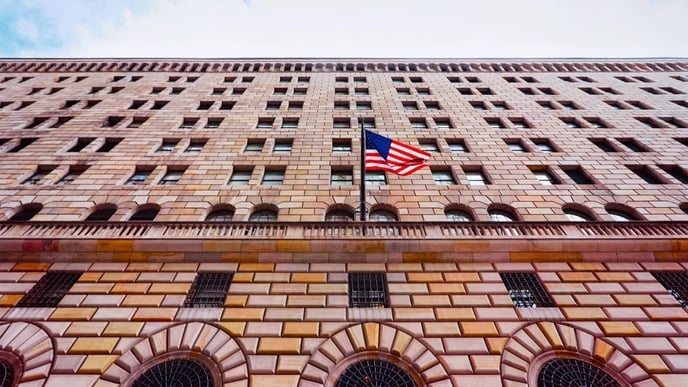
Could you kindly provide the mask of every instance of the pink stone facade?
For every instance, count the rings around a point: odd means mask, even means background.
[[[416,60],[338,61],[197,61],[151,60],[17,61],[0,61],[0,360],[14,368],[16,386],[127,386],[150,367],[172,358],[195,358],[210,370],[217,386],[333,387],[346,368],[360,359],[383,359],[405,370],[418,386],[536,386],[539,369],[552,358],[579,358],[607,372],[622,386],[688,386],[688,312],[650,272],[688,270],[688,134],[688,61],[586,61],[552,62]],[[359,130],[356,118],[374,119],[376,132],[418,146],[435,146],[429,167],[405,178],[388,174],[386,184],[368,187],[368,211],[389,210],[399,223],[325,221],[333,209],[353,213],[359,205]],[[18,307],[18,303],[48,270],[84,272],[56,307]],[[234,272],[223,308],[187,308],[182,305],[198,272]],[[389,308],[349,308],[348,272],[385,272]],[[500,276],[502,272],[534,272],[554,302],[554,307],[516,308]],[[250,221],[253,213],[268,209],[276,211],[276,222]],[[153,221],[130,221],[137,210],[159,209]],[[115,208],[109,220],[87,221],[88,216],[103,208]],[[349,170],[354,184],[335,185],[332,174]],[[266,172],[285,171],[280,185],[265,184]],[[491,222],[494,210],[512,214],[514,222]],[[454,184],[439,184],[432,172],[449,172]],[[126,184],[136,171],[149,171],[142,184]],[[218,209],[232,218],[214,223],[205,219]],[[454,210],[472,217],[470,223],[447,220]],[[32,205],[39,209],[27,222],[15,218]],[[470,184],[474,171],[482,171],[487,185]],[[247,182],[230,184],[235,172],[248,171]],[[566,215],[572,211],[589,217],[588,222],[573,222]],[[350,143],[350,151],[333,150],[333,143]],[[576,167],[591,181],[577,184]],[[181,171],[175,185],[160,182]],[[115,139],[118,145],[106,152],[100,147]],[[28,138],[36,138],[20,151],[15,148]],[[186,151],[191,144],[201,144],[201,151]],[[619,212],[635,219],[618,222]],[[543,185],[543,170],[554,180]],[[26,182],[43,170],[35,185]],[[289,152],[274,147],[287,143]]]

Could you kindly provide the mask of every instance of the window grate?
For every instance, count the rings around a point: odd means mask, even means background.
[[[538,387],[580,386],[611,387],[619,387],[618,382],[606,372],[599,368],[587,362],[581,360],[569,358],[561,358],[548,361],[542,368],[539,374],[538,381]]]
[[[679,303],[680,305],[684,307],[688,306],[688,273],[684,272],[650,272],[668,291]]]
[[[225,272],[199,272],[193,281],[192,286],[184,302],[184,307],[194,307],[198,308],[207,307],[223,307],[224,303],[231,281],[233,277],[233,273]]]
[[[416,384],[408,373],[398,366],[384,360],[378,359],[366,359],[353,364],[346,369],[339,378],[335,387],[416,387]]]
[[[16,306],[23,307],[56,307],[69,290],[80,277],[83,272],[59,271],[47,272],[29,291],[19,302]]]
[[[530,272],[508,272],[504,273],[499,273],[502,279],[509,292],[509,294],[516,307],[522,308],[549,307],[555,306],[548,294],[535,274]]]
[[[349,289],[349,307],[375,307],[377,308],[388,307],[387,292],[387,281],[385,272],[362,272],[358,273],[349,273],[348,279]]]
[[[131,386],[134,387],[173,386],[200,387],[213,387],[213,379],[208,368],[196,360],[190,359],[172,359],[156,365],[152,367],[138,377]]]

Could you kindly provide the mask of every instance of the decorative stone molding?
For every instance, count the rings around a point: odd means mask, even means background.
[[[380,358],[395,364],[406,370],[419,385],[436,386],[451,386],[447,370],[439,359],[422,342],[403,331],[391,326],[372,322],[360,324],[352,325],[334,334],[327,340],[323,342],[311,356],[301,376],[298,387],[334,386],[339,376],[349,365],[366,358]]]
[[[245,386],[248,382],[248,369],[243,351],[238,344],[227,332],[213,325],[200,322],[191,322],[173,326],[158,332],[142,340],[127,351],[102,374],[100,385],[129,385],[138,376],[154,365],[177,357],[186,358],[191,357],[207,366],[217,378],[216,382],[221,385],[232,383]]]
[[[561,323],[545,322],[540,322],[528,325],[513,334],[507,342],[502,353],[501,366],[501,374],[505,386],[537,386],[537,378],[541,367],[549,360],[555,358],[568,357],[584,360],[607,372],[623,386],[656,386],[657,384],[645,370],[621,350],[604,338],[595,336],[579,328]]]
[[[15,381],[19,387],[26,386],[43,385],[52,368],[54,356],[53,344],[49,334],[39,326],[25,322],[0,323],[0,358],[14,367]]]

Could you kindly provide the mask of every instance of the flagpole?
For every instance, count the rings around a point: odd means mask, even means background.
[[[362,222],[366,221],[366,191],[365,187],[366,183],[365,181],[366,177],[365,166],[366,140],[365,127],[364,123],[365,119],[361,116],[359,119],[361,133],[360,154],[360,219]]]

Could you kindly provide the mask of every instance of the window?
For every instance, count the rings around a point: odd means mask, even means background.
[[[271,128],[273,127],[274,119],[275,118],[259,118],[257,125],[257,128]]]
[[[569,221],[579,222],[592,221],[593,219],[587,214],[581,211],[572,209],[564,209],[564,211],[563,211],[565,215]]]
[[[363,125],[365,129],[372,129],[376,128],[376,123],[374,118],[363,118]]]
[[[456,185],[456,182],[450,169],[442,169],[440,170],[431,170],[434,180],[437,185]]]
[[[16,153],[22,150],[37,140],[39,138],[31,138],[25,137],[27,138],[22,138],[20,139],[18,144],[12,148],[7,151],[7,153]]]
[[[159,94],[166,88],[162,87],[153,87],[150,94],[155,95]],[[93,88],[90,94],[94,94],[97,93],[98,90],[94,90],[97,88]],[[101,89],[103,88],[99,88],[97,89]]]
[[[365,181],[366,185],[371,186],[383,185],[387,184],[386,175],[384,171],[366,171],[365,176]]]
[[[651,118],[647,117],[636,117],[636,121],[637,120],[642,123],[646,126],[650,128],[661,128],[664,126],[655,120]]]
[[[510,212],[509,212],[505,210],[488,210],[488,214],[491,221],[496,222],[512,222],[517,220],[516,216]]]
[[[199,77],[197,76],[188,76],[186,80],[187,83],[192,83],[196,81]]]
[[[335,101],[334,104],[334,109],[337,110],[348,110],[350,109],[350,105],[349,101]]]
[[[473,217],[467,212],[462,210],[454,209],[446,209],[445,212],[446,219],[449,221],[458,222],[468,222],[473,221]]]
[[[240,81],[243,83],[249,83],[253,82],[254,78],[253,76],[243,76]]]
[[[535,273],[531,272],[500,272],[500,276],[506,287],[513,302],[516,307],[521,308],[550,307],[555,306],[553,302]]]
[[[62,185],[71,183],[90,167],[87,165],[71,165],[67,173],[57,182],[57,185]]]
[[[462,139],[448,139],[447,142],[448,145],[450,150],[454,153],[460,154],[464,153],[468,153],[469,151],[464,140]]]
[[[96,139],[93,138],[79,138],[74,146],[73,146],[66,152],[78,152],[82,150],[90,144]]]
[[[297,118],[284,118],[282,123],[281,128],[286,129],[293,129],[298,128],[299,119]]]
[[[337,381],[336,387],[353,387],[376,386],[415,387],[417,386],[412,377],[402,368],[385,360],[379,359],[364,359],[351,364],[341,375]]]
[[[366,77],[358,76],[353,78],[354,83],[363,83],[367,82],[367,81]]]
[[[688,175],[685,170],[681,167],[677,165],[660,165],[659,167],[668,174],[670,175],[678,181],[683,184],[688,184]]]
[[[249,221],[264,222],[273,222],[277,220],[278,215],[276,211],[269,209],[264,209],[266,210],[261,210],[253,212],[249,217]]]
[[[354,90],[354,94],[357,95],[369,95],[369,89],[367,88],[355,88]]]
[[[231,186],[245,185],[249,184],[249,181],[253,171],[253,167],[235,167],[235,168],[231,176],[228,184]]]
[[[266,139],[249,139],[245,147],[244,152],[261,152],[264,146],[265,140]]]
[[[123,139],[124,138],[106,138],[103,144],[96,152],[102,153],[106,153],[110,151],[120,143]]]
[[[88,221],[107,221],[113,216],[117,209],[117,207],[113,205],[106,205],[101,208],[91,213],[85,220]]]
[[[520,129],[531,128],[531,127],[524,118],[509,118],[514,128]]]
[[[231,110],[234,106],[236,102],[234,101],[222,101],[220,105],[219,111],[220,110]]]
[[[187,147],[184,152],[191,153],[200,153],[202,149],[205,145],[207,141],[207,140],[204,139],[200,140],[196,140],[192,139]]]
[[[287,91],[287,88],[274,88],[273,94],[276,95],[286,95]]]
[[[184,117],[182,123],[179,128],[182,129],[191,129],[196,125],[199,120],[199,118],[195,117]]]
[[[605,103],[616,110],[626,110],[627,108],[619,102],[617,101],[604,101]]]
[[[605,371],[592,364],[582,360],[571,358],[556,358],[546,362],[540,370],[537,381],[537,387],[555,387],[564,386],[571,383],[581,386],[595,386],[620,387],[619,383]]]
[[[68,271],[48,271],[40,279],[22,298],[17,305],[19,307],[56,307],[66,294],[81,276],[84,272]]]
[[[414,129],[427,129],[428,127],[425,119],[421,118],[411,118],[410,121],[411,127]]]
[[[284,77],[280,77],[279,80],[280,83],[290,83],[292,79],[293,78],[286,76],[282,76]]]
[[[543,185],[548,186],[560,184],[559,180],[555,177],[546,169],[542,167],[530,167],[531,171],[539,182]]]
[[[133,117],[131,123],[126,127],[131,128],[138,128],[144,123],[148,120],[148,117]]]
[[[124,89],[124,87],[112,87],[110,90],[109,94],[115,94]]]
[[[151,173],[155,167],[145,166],[137,166],[135,171],[133,175],[127,180],[126,185],[142,185],[146,183],[146,181]]]
[[[564,109],[569,110],[578,110],[580,109],[578,105],[577,105],[571,101],[558,101]]]
[[[475,110],[487,110],[487,108],[484,102],[478,101],[471,101],[470,104]]]
[[[688,306],[688,273],[681,271],[674,271],[676,272],[667,271],[659,272],[657,271],[650,272],[655,278],[678,302],[683,307]]]
[[[291,152],[293,145],[293,139],[277,139],[274,144],[273,151],[275,153],[286,153]]]
[[[579,122],[575,119],[573,118],[568,117],[564,118],[560,118],[562,122],[563,122],[570,128],[580,128],[582,127]]]
[[[284,176],[285,171],[283,167],[282,169],[267,169],[264,173],[263,178],[261,184],[270,186],[279,185],[283,184]]]
[[[209,117],[206,123],[205,128],[215,129],[220,127],[221,123],[223,122],[223,118],[221,117],[214,117],[216,118]]]
[[[32,88],[30,92],[26,95],[33,95],[38,93],[45,89],[43,88]],[[100,90],[104,89],[102,87],[98,89]]]
[[[636,217],[625,211],[617,209],[607,208],[607,212],[614,221],[623,222],[631,221],[635,221],[638,220]]]
[[[29,221],[37,214],[42,210],[43,206],[37,203],[33,203],[22,206],[20,210],[13,215],[9,220],[12,221]]]
[[[169,82],[173,83],[178,81],[181,77],[179,76],[169,76],[168,78],[168,82]]]
[[[212,222],[229,222],[233,220],[234,212],[232,209],[226,208],[218,209],[214,210],[207,215],[205,221]]]
[[[135,214],[130,217],[129,221],[153,221],[157,216],[159,212],[159,207],[149,207],[143,208],[138,210]]]
[[[33,129],[37,127],[46,122],[49,118],[50,117],[36,117],[24,128],[27,129]]]
[[[591,142],[595,145],[601,150],[608,153],[618,152],[619,151],[608,139],[604,138],[589,138],[590,143]]]
[[[420,139],[422,140],[418,140],[420,149],[424,150],[424,151],[432,153],[439,153],[440,151],[437,144],[436,140],[432,139]]]
[[[636,175],[649,184],[666,184],[653,170],[646,166],[631,166],[627,165],[626,167],[633,171]]]
[[[351,139],[332,139],[332,152],[351,152],[352,148],[351,141]]]
[[[224,88],[213,88],[212,93],[210,94],[215,95],[220,95],[224,94],[224,92],[228,89]]]
[[[401,103],[405,111],[411,111],[418,110],[418,107],[416,102],[412,101],[405,101]]]
[[[411,95],[410,90],[409,88],[397,88],[396,90],[398,95],[407,96],[407,95]]]
[[[632,138],[617,138],[616,140],[632,151],[635,152],[647,152],[652,151],[644,145],[642,144],[638,141]]]
[[[384,308],[389,307],[387,292],[387,282],[386,273],[382,272],[357,272],[348,274],[349,307],[364,308]]]
[[[288,110],[302,110],[303,108],[303,101],[289,101],[288,106]]]
[[[551,140],[545,139],[531,139],[531,140],[540,151],[544,153],[550,153],[557,152],[557,150],[550,141]]]
[[[478,170],[474,169],[466,170],[464,167],[464,172],[468,181],[469,185],[476,186],[482,186],[490,183],[482,171],[483,170]]]
[[[441,108],[439,102],[433,101],[424,101],[425,108],[428,110],[441,110]]]
[[[595,117],[591,117],[593,118],[585,118],[585,119],[589,124],[591,127],[596,128],[609,128],[610,126],[599,118]]]
[[[456,88],[458,89],[456,90],[462,95],[473,95],[473,93],[472,89],[465,87]]]
[[[528,151],[524,146],[521,140],[515,139],[504,139],[505,142],[509,148],[513,153],[527,153]]]
[[[52,95],[55,94],[64,89],[65,88],[50,88],[48,92],[48,95]]]
[[[336,186],[353,185],[353,171],[351,167],[337,167],[333,166],[331,169],[331,174],[330,185]]]
[[[376,210],[372,211],[369,217],[369,220],[375,222],[394,222],[398,221],[398,217],[394,212],[387,210]]]
[[[307,94],[307,88],[294,88],[293,95],[296,96],[302,96]]]
[[[402,77],[392,77],[392,82],[397,83],[404,83],[404,78]]]
[[[360,101],[356,102],[356,110],[370,110],[372,109],[372,105],[371,102],[367,101]]]
[[[140,108],[148,101],[142,100],[134,100],[128,108],[128,109],[133,110],[135,110]]]
[[[310,77],[301,76],[297,78],[297,82],[300,83],[309,83],[310,81]]]
[[[179,181],[183,175],[187,167],[172,166],[168,166],[166,174],[162,177],[158,184],[161,185],[176,185]]]
[[[481,87],[482,88],[477,88],[477,90],[480,94],[485,95],[494,95],[494,93],[491,88]]]
[[[335,88],[335,95],[348,95],[349,93],[349,92],[348,88]]]
[[[577,184],[594,184],[594,182],[583,168],[579,166],[561,166],[562,170]]]
[[[214,103],[214,101],[202,101],[199,103],[199,107],[198,105],[197,110],[209,110],[212,106]]]
[[[333,121],[333,128],[342,129],[347,128],[351,128],[351,120],[348,118],[334,118]]]
[[[676,101],[670,101],[673,103],[684,108],[688,108],[688,101],[682,101],[678,100]]]
[[[416,87],[416,93],[420,96],[426,96],[431,95],[431,92],[429,88]]]
[[[185,89],[186,88],[180,87],[173,87],[170,94],[174,95],[178,95],[182,93]]]
[[[325,221],[336,222],[349,222],[354,221],[354,214],[348,210],[340,209],[335,209],[327,212],[325,217]]]
[[[180,140],[178,139],[164,139],[161,144],[156,151],[157,152],[172,152],[177,144]]]
[[[220,308],[224,307],[225,299],[234,274],[230,272],[198,272],[193,281],[190,289],[183,304],[183,307],[202,308]],[[172,379],[168,382],[174,382]]]
[[[46,176],[56,168],[53,166],[38,166],[35,172],[28,178],[21,183],[24,185],[35,185],[39,184],[40,180]]]
[[[95,106],[101,102],[100,100],[88,100],[85,105],[84,108],[85,109],[90,109]]]
[[[505,126],[501,120],[502,119],[496,118],[485,118],[485,120],[490,127],[494,129],[500,129],[505,128]]]

